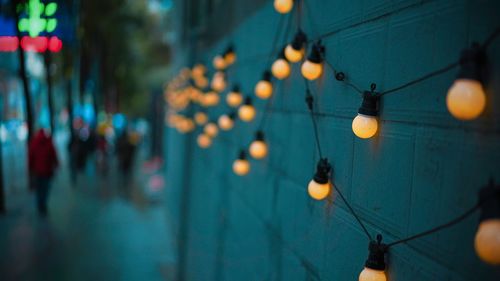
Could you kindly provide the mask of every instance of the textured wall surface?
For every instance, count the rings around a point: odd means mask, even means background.
[[[307,194],[307,183],[311,179],[318,157],[313,136],[313,128],[304,100],[305,91],[298,64],[294,65],[291,77],[283,82],[275,82],[276,91],[264,129],[270,150],[268,157],[261,161],[251,160],[251,172],[245,177],[234,176],[231,167],[239,149],[251,143],[266,103],[255,98],[258,115],[254,123],[237,122],[233,130],[219,134],[210,149],[202,150],[196,144],[197,132],[183,136],[171,128],[166,133],[168,189],[167,195],[179,251],[179,276],[186,280],[356,280],[367,256],[368,240],[339,197],[332,202],[311,200]],[[336,183],[374,234],[381,233],[387,243],[441,223],[463,212],[477,201],[477,191],[492,176],[500,180],[500,38],[491,45],[489,51],[492,73],[488,89],[488,109],[478,120],[465,123],[450,117],[445,105],[445,95],[457,72],[451,71],[383,98],[379,135],[369,140],[356,139],[351,129],[351,122],[361,102],[360,96],[348,87],[335,81],[331,71],[327,70],[322,79],[313,85],[318,110],[322,113],[318,122],[323,149],[333,166]],[[324,40],[327,59],[358,85],[367,89],[375,82],[380,90],[391,88],[456,60],[460,51],[474,41],[483,41],[500,23],[500,2],[495,0],[462,1],[358,0],[342,1],[306,0],[303,23],[305,31],[312,37],[331,31],[338,31]],[[500,269],[485,265],[475,255],[472,243],[479,216],[475,215],[462,223],[436,234],[392,248],[388,256],[388,273],[391,281],[500,280]],[[231,41],[236,45],[239,61],[228,71],[229,83],[239,82],[244,92],[250,95],[264,68],[280,16],[268,2],[210,48],[196,51],[197,58],[208,62]],[[208,111],[212,119],[230,110],[224,103]],[[179,52],[179,63],[188,63],[187,47]]]

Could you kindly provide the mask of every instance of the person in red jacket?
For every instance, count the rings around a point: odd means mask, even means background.
[[[29,157],[28,161],[30,174],[33,178],[33,182],[36,194],[36,201],[39,214],[43,216],[47,215],[47,203],[50,186],[50,182],[59,163],[56,151],[51,137],[42,129],[36,133],[34,138],[30,142],[28,151]]]

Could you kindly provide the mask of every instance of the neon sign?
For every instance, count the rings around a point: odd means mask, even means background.
[[[57,25],[57,19],[53,17],[57,11],[58,7],[57,3],[53,2],[45,4],[38,0],[30,0],[23,8],[21,5],[21,10],[24,8],[27,13],[28,17],[20,19],[18,23],[18,27],[19,31],[23,32],[27,32],[31,37],[37,37],[40,33],[44,32],[51,33],[56,29]]]

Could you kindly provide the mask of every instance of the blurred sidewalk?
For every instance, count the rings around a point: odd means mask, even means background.
[[[71,185],[66,158],[62,157],[62,164],[52,185],[49,207],[49,217],[45,219],[39,218],[35,210],[34,195],[26,190],[25,177],[14,179],[16,192],[9,192],[8,214],[0,219],[0,280],[73,280],[170,280],[174,254],[171,236],[171,232],[168,227],[166,210],[163,205],[162,184],[161,178],[150,175],[144,167],[143,153],[138,150],[135,172],[132,180],[128,183],[116,172],[116,164],[112,160],[107,178],[100,176],[96,171],[94,158],[91,158],[84,173],[79,175],[76,185]],[[5,174],[20,175],[24,174],[20,167],[11,166]],[[64,156],[64,146],[59,151],[60,156]],[[14,177],[10,176],[6,181],[12,181]]]

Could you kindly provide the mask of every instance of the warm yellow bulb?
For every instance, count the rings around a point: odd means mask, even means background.
[[[238,92],[229,92],[227,96],[226,97],[226,101],[228,105],[232,107],[236,107],[240,105],[241,104],[243,100],[243,96]]]
[[[205,94],[203,98],[203,105],[206,106],[214,106],[218,104],[220,99],[219,94],[213,91],[210,91]]]
[[[226,65],[232,65],[236,60],[236,54],[234,52],[230,52],[226,54],[224,58],[225,58],[225,61]]]
[[[255,87],[255,92],[256,96],[262,99],[267,99],[270,97],[271,97],[273,91],[273,87],[271,82],[266,80],[260,80]]]
[[[204,125],[208,120],[208,115],[203,112],[197,112],[195,115],[195,120],[196,124],[200,125]]]
[[[373,137],[376,133],[378,129],[378,122],[376,117],[360,114],[358,114],[354,119],[352,123],[352,129],[357,137],[365,139]]]
[[[219,126],[222,130],[227,131],[233,128],[234,122],[228,115],[223,115],[219,117],[218,122]]]
[[[223,73],[217,72],[214,76],[212,80],[211,85],[212,89],[218,92],[222,92],[225,88],[226,87],[226,83],[225,78]]]
[[[214,57],[213,61],[213,65],[217,70],[221,70],[225,69],[227,65],[226,66],[226,61],[224,59],[221,55],[218,55]]]
[[[206,77],[202,76],[197,78],[196,77],[195,82],[196,86],[202,89],[208,86],[208,79]]]
[[[195,78],[195,79],[203,76],[206,70],[205,66],[201,64],[196,64],[193,68],[191,72],[192,77]]]
[[[200,134],[197,138],[197,142],[199,146],[199,147],[203,148],[207,148],[211,146],[212,142],[212,140],[208,135],[204,134]]]
[[[312,180],[311,180],[308,185],[308,192],[310,196],[314,199],[318,200],[322,200],[324,199],[330,194],[331,190],[331,184],[332,183],[328,182],[324,184],[317,183],[316,181]]]
[[[238,115],[241,120],[247,122],[249,122],[253,120],[256,114],[255,108],[251,105],[242,105],[239,109],[238,111]]]
[[[448,111],[456,118],[462,120],[471,120],[477,118],[484,110],[486,103],[486,96],[482,85],[479,81],[470,79],[458,79],[457,78],[449,90],[446,99]]]
[[[360,273],[359,277],[359,281],[387,281],[387,277],[384,270],[376,270],[365,267],[363,271]]]
[[[299,50],[295,50],[289,43],[285,49],[285,57],[286,57],[288,61],[295,63],[301,61],[304,56],[305,51],[304,48],[303,48]]]
[[[256,140],[251,143],[249,150],[251,156],[256,159],[261,159],[267,156],[268,150],[267,144],[263,141],[260,140]]]
[[[286,13],[290,12],[293,7],[293,0],[274,0],[274,7],[276,10],[277,11],[282,14],[286,14]]]
[[[209,123],[205,125],[204,129],[204,133],[208,136],[212,138],[216,137],[218,133],[218,126],[213,123]]]
[[[281,80],[287,78],[290,74],[290,66],[288,62],[284,59],[279,59],[275,61],[272,66],[272,73],[276,78]]]
[[[489,219],[481,222],[475,237],[475,249],[478,256],[484,261],[490,264],[495,265],[500,265],[500,219]]]
[[[182,118],[179,122],[177,126],[177,129],[182,133],[186,133],[190,132],[194,129],[195,125],[194,123],[191,119],[187,118]]]
[[[301,71],[302,75],[307,79],[310,80],[314,80],[320,77],[323,71],[323,67],[322,63],[315,63],[308,60],[307,60],[302,64]]]
[[[233,170],[237,175],[242,176],[247,175],[250,170],[250,164],[248,160],[244,159],[238,159],[234,161],[233,166]]]

